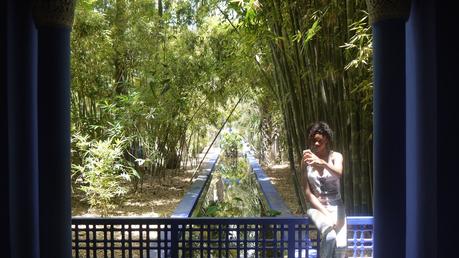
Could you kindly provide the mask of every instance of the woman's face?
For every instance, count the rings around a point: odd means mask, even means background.
[[[324,135],[317,133],[313,136],[312,141],[312,151],[315,153],[324,153],[327,149],[328,140],[327,139]]]

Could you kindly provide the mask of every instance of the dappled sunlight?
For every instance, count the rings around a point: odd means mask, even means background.
[[[272,177],[268,177],[271,182],[271,184],[275,185],[280,182],[283,181],[278,178]]]
[[[287,164],[276,164],[269,166],[269,169],[275,169],[273,170],[282,169],[288,169],[289,167],[289,165]]]
[[[163,200],[165,199],[151,201],[150,204],[161,206],[164,205],[168,205],[173,203],[177,203],[181,200],[177,198],[173,198],[175,199],[169,199]]]

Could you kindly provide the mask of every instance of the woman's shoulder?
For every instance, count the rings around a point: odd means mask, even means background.
[[[338,158],[342,159],[343,157],[343,155],[339,152],[335,151],[331,151],[331,158],[335,159]]]

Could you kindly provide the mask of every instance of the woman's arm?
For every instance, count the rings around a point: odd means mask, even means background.
[[[316,167],[320,167],[325,168],[332,173],[339,177],[341,177],[343,173],[343,158],[341,153],[337,152],[333,152],[331,157],[330,162],[324,161],[326,160],[321,159],[317,156],[310,150],[306,150],[305,155],[303,160],[309,165]]]

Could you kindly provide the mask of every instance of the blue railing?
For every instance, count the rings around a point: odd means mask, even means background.
[[[310,224],[308,219],[300,217],[278,218],[274,217],[250,218],[145,218],[141,217],[117,218],[97,218],[76,217],[72,218],[72,248],[74,257],[173,257],[307,257],[318,257],[320,239],[315,228]],[[372,257],[372,217],[348,217],[348,251],[349,257]]]
[[[272,184],[269,177],[265,173],[261,167],[258,162],[251,153],[247,153],[246,155],[250,165],[251,169],[255,175],[257,180],[259,184],[260,189],[263,194],[264,198],[266,201],[269,208],[281,212],[281,217],[289,217],[293,216],[280,195]]]
[[[347,235],[348,239],[348,257],[373,257],[373,216],[361,216],[359,217],[347,217],[348,231]]]
[[[204,192],[204,190],[211,176],[211,174],[214,170],[216,166],[217,162],[219,158],[219,152],[210,152],[208,156],[206,161],[201,165],[200,173],[193,183],[176,208],[170,217],[177,218],[182,218],[191,217],[192,213],[197,207],[198,202]]]
[[[277,217],[243,218],[188,218],[193,212],[218,159],[218,153],[210,153],[208,160],[201,168],[201,172],[197,180],[193,184],[170,218],[121,217],[103,218],[72,217],[72,247],[73,257],[146,257],[150,258],[183,257],[292,257],[319,258],[320,237],[315,227],[305,218],[292,215],[262,169],[252,156],[248,155],[251,168],[256,175],[263,193],[270,208],[281,211],[281,216]],[[373,257],[373,217],[348,217],[348,257]]]

